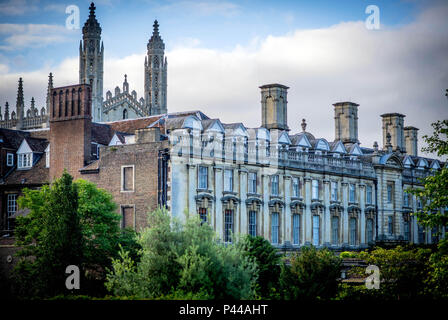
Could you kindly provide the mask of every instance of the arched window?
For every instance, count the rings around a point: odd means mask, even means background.
[[[127,109],[124,109],[123,112],[123,119],[128,119],[128,113]]]
[[[356,218],[350,218],[350,226],[349,243],[351,245],[356,245],[357,237],[357,222]]]

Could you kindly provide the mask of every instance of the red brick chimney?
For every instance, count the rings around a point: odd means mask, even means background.
[[[87,164],[91,157],[91,108],[92,104],[91,97],[91,87],[87,84],[81,84],[51,89],[50,114],[50,181],[62,175],[64,168],[76,179],[80,177],[79,170]]]

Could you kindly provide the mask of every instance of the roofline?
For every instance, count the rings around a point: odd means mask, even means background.
[[[337,102],[332,105],[335,106],[340,106],[348,104],[350,105],[359,106],[359,104],[353,102],[347,101],[343,101],[345,102]]]
[[[275,83],[271,83],[273,84],[268,84],[260,86],[259,88],[261,89],[272,88],[279,87],[284,89],[288,89],[290,88],[286,86],[281,84]]]
[[[406,117],[405,115],[398,113],[386,113],[379,116],[384,117],[388,117],[393,116]]]

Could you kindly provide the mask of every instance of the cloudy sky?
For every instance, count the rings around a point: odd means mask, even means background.
[[[158,19],[168,58],[168,110],[172,112],[199,109],[212,118],[220,118],[223,123],[242,122],[248,127],[260,126],[261,120],[259,85],[278,82],[290,87],[288,94],[288,120],[292,133],[299,131],[301,119],[306,118],[308,125],[307,130],[330,141],[334,140],[333,102],[352,101],[359,104],[359,135],[362,145],[370,148],[375,140],[382,146],[380,114],[397,111],[406,115],[405,125],[420,128],[419,135],[430,134],[432,121],[448,118],[448,101],[444,94],[448,86],[448,3],[443,1],[404,0],[400,1],[355,0],[273,1],[241,0],[237,1],[193,0],[102,0],[95,2],[97,18],[101,25],[105,50],[104,93],[123,83],[124,73],[128,75],[131,90],[136,90],[139,97],[143,95],[143,66],[146,44],[151,35],[153,20]],[[81,28],[88,15],[89,1],[0,0],[0,104],[3,113],[5,102],[15,105],[18,78],[23,77],[27,106],[34,95],[39,108],[44,106],[48,73],[53,72],[56,86],[78,83],[78,52],[81,29],[66,29],[66,7],[73,4],[79,7]],[[379,30],[366,28],[366,20],[370,15],[365,8],[373,3],[379,10]]]

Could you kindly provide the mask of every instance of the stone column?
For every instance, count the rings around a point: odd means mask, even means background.
[[[342,187],[342,202],[343,206],[342,219],[342,224],[343,228],[342,233],[342,244],[348,246],[349,240],[348,219],[348,184],[347,182],[343,182],[341,183]]]
[[[330,246],[331,223],[330,218],[330,181],[328,180],[324,180],[324,209],[323,230],[323,242],[325,246]]]
[[[361,207],[360,216],[360,244],[361,246],[366,245],[366,231],[365,206],[365,184],[360,184],[359,187],[360,196],[359,194],[360,204],[360,209]]]
[[[248,219],[246,202],[247,196],[247,173],[246,171],[238,170],[239,174],[240,183],[239,184],[239,197],[241,202],[240,203],[240,233],[245,234],[249,233],[248,232]]]
[[[304,177],[305,185],[305,220],[304,230],[305,238],[305,245],[309,245],[311,244],[312,230],[311,225],[312,227],[312,223],[311,218],[312,220],[311,211],[311,179],[307,177],[305,179]]]
[[[197,185],[196,165],[192,164],[187,164],[188,170],[188,212],[189,216],[193,215],[197,212],[196,207],[196,202],[195,197],[196,193]]]
[[[263,232],[262,236],[266,239],[270,241],[269,236],[269,185],[268,180],[269,182],[269,176],[263,173],[262,178],[262,183],[263,205],[262,210],[263,222],[262,220],[263,226]]]
[[[215,167],[215,230],[217,234],[219,239],[223,240],[224,239],[223,234],[223,212],[222,203],[221,199],[223,195],[222,193],[223,187],[223,172],[221,167]]]
[[[290,203],[291,201],[291,176],[285,176],[284,182],[284,200],[285,206],[283,212],[283,222],[284,227],[283,232],[283,242],[287,241],[291,243],[292,242],[291,235],[291,220],[292,220]]]

